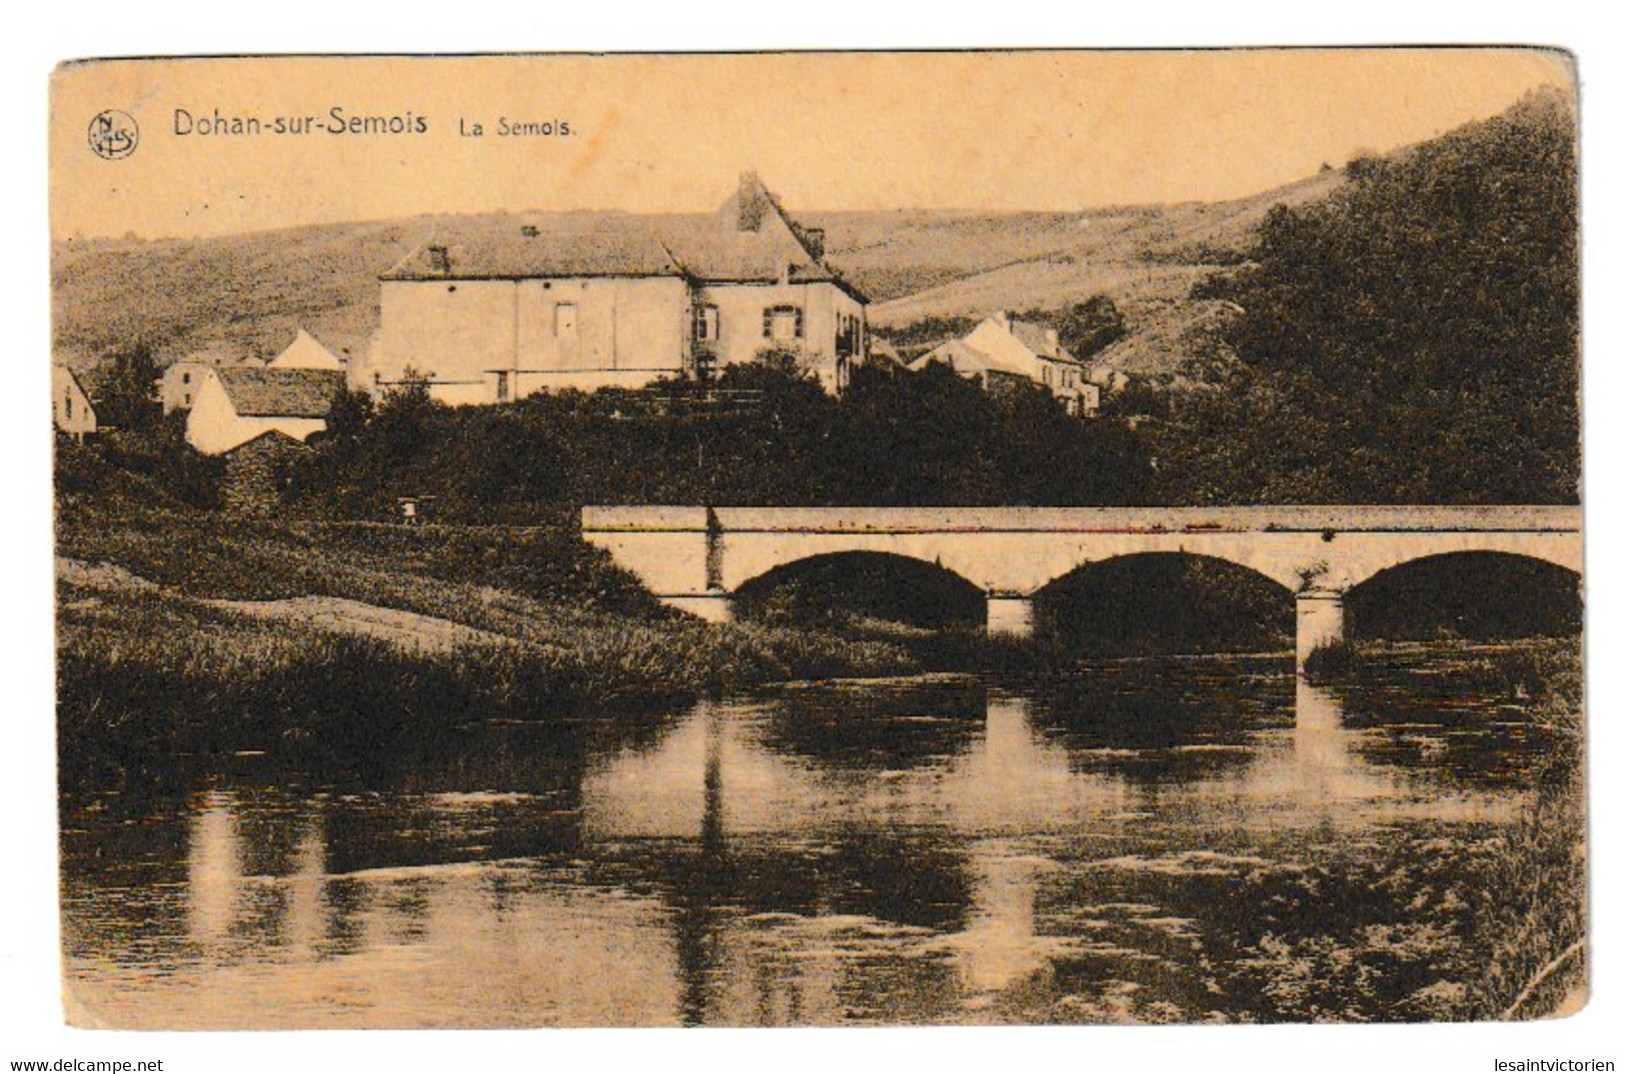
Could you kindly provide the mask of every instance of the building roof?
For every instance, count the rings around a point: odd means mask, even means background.
[[[993,372],[1028,378],[1031,372],[1018,365],[1000,360],[994,356],[959,339],[953,339],[942,344],[909,363],[909,368],[919,370],[933,362],[941,362],[960,373],[983,372]]]
[[[385,279],[421,280],[454,279],[515,279],[541,277],[575,277],[680,275],[682,270],[652,232],[640,227],[616,226],[616,222],[607,222],[604,226],[581,230],[544,230],[539,227],[480,233],[455,231],[425,244],[385,275]],[[444,250],[450,266],[442,268],[435,264],[436,250]]]
[[[1079,364],[1078,360],[1073,356],[1050,335],[1053,330],[1037,323],[1009,319],[1007,325],[1009,332],[1037,356],[1051,360]]]
[[[76,369],[66,364],[59,365],[76,384],[85,398],[93,404],[101,401],[105,396],[114,378],[112,369],[107,366],[88,366]]]
[[[792,283],[831,282],[861,301],[867,301],[823,260],[821,232],[794,222],[754,172],[742,175],[739,188],[715,213],[651,215],[612,214],[519,224],[496,232],[476,221],[449,225],[382,276],[385,280],[491,279],[683,276],[699,282]]]
[[[300,327],[293,342],[267,365],[273,368],[343,370],[342,361],[306,331]]]
[[[341,371],[310,369],[227,367],[213,371],[239,416],[325,418],[330,411],[334,398],[344,389],[344,375]]]
[[[223,452],[224,456],[231,456],[253,446],[259,445],[263,448],[272,448],[278,450],[308,450],[307,444],[279,429],[272,428],[265,431]]]

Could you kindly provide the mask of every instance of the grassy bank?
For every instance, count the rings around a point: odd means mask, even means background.
[[[600,553],[561,529],[412,530],[360,524],[236,523],[202,512],[124,505],[116,513],[81,502],[59,509],[58,555],[86,564],[111,564],[148,582],[89,586],[82,580],[59,583],[59,729],[65,782],[159,774],[172,756],[269,749],[349,765],[405,746],[427,750],[447,730],[476,719],[503,718],[571,722],[598,714],[680,704],[722,690],[787,679],[900,674],[918,670],[918,662],[899,645],[814,631],[739,624],[717,626],[668,612]],[[205,604],[211,600],[265,601],[307,596],[334,597],[433,617],[486,632],[491,638],[446,652],[404,650],[373,638],[346,636],[299,621],[266,621]]]

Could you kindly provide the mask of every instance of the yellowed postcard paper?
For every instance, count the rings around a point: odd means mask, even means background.
[[[67,62],[52,78],[50,162],[63,995],[75,1026],[154,1029],[1520,1020],[1567,1014],[1586,997],[1575,71],[1567,54],[1531,48],[198,58]]]

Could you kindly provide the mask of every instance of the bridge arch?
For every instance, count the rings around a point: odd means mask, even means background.
[[[1382,540],[1371,534],[1335,557],[1335,569],[1328,572],[1328,581],[1347,592],[1386,572],[1409,565],[1456,555],[1497,555],[1543,562],[1561,568],[1578,577],[1583,574],[1583,546],[1578,534],[1559,535],[1519,532],[1468,532],[1404,535]]]
[[[962,575],[934,561],[889,551],[850,550],[818,553],[783,562],[731,587],[733,614],[750,620],[784,615],[797,622],[851,613],[924,627],[981,626],[985,621],[986,595],[983,589]]]
[[[1468,637],[1500,637],[1578,633],[1583,615],[1580,573],[1557,556],[1537,556],[1494,550],[1461,550],[1418,556],[1373,573],[1343,594],[1350,636],[1428,637],[1442,630]]]
[[[1034,625],[1056,641],[1089,652],[1164,650],[1169,652],[1274,651],[1291,647],[1294,625],[1294,587],[1254,565],[1232,557],[1177,550],[1126,552],[1085,562],[1046,583],[1032,594]]]

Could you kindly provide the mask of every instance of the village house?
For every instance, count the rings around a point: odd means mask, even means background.
[[[104,386],[102,374],[95,370],[74,371],[65,365],[53,365],[51,378],[52,390],[53,422],[57,429],[81,441],[88,435],[95,434],[101,427],[96,409]]]
[[[1041,386],[1063,402],[1070,413],[1086,415],[1097,412],[1100,400],[1100,386],[1092,381],[1090,367],[1073,356],[1059,342],[1057,331],[1039,324],[1017,320],[1001,310],[986,318],[963,338],[949,341],[918,357],[908,366],[916,371],[934,362],[943,363],[959,375],[975,379],[990,391],[1003,383],[1027,381]]]
[[[824,262],[823,232],[794,222],[754,173],[745,173],[735,194],[713,215],[599,215],[586,230],[521,223],[499,234],[446,234],[430,241],[381,278],[381,325],[378,346],[350,375],[353,386],[379,392],[414,375],[427,380],[431,396],[457,404],[500,403],[550,389],[640,388],[662,377],[708,378],[721,367],[751,360],[764,348],[791,352],[833,392],[845,386],[852,364],[862,361],[867,345],[867,299]]]
[[[344,375],[339,371],[238,366],[209,370],[199,389],[187,420],[186,439],[196,450],[207,455],[220,455],[273,430],[301,443],[326,428],[326,420],[337,396],[344,390]]]
[[[310,369],[342,371],[345,367],[343,362],[301,327],[292,343],[268,363],[252,358],[236,360],[221,351],[202,351],[191,354],[167,367],[158,381],[158,394],[165,414],[190,410],[207,376],[216,369],[229,367]]]
[[[301,328],[292,344],[265,366],[254,364],[214,367],[200,366],[187,420],[186,440],[202,454],[217,455],[227,453],[273,430],[298,443],[326,429],[326,420],[334,401],[345,388],[344,364]]]

